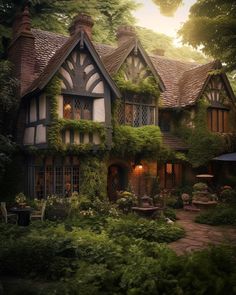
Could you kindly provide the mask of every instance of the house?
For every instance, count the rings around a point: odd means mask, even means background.
[[[193,120],[197,112],[197,103],[202,96],[209,102],[207,109],[207,123],[210,131],[225,134],[232,133],[229,117],[235,110],[235,98],[226,75],[218,70],[221,66],[218,61],[202,65],[172,60],[160,55],[162,52],[148,54],[138,39],[133,28],[128,26],[121,26],[117,33],[117,47],[92,42],[93,19],[81,13],[75,18],[70,29],[70,37],[31,28],[29,11],[27,5],[21,15],[14,20],[13,37],[8,53],[9,58],[15,66],[15,73],[20,82],[19,94],[20,104],[16,129],[16,139],[24,155],[25,192],[32,197],[42,198],[52,194],[62,195],[69,194],[74,191],[79,191],[84,182],[82,178],[88,157],[97,156],[105,166],[106,183],[109,199],[116,200],[116,191],[124,189],[131,184],[136,194],[141,195],[150,192],[152,179],[158,175],[161,187],[173,188],[194,177],[194,172],[190,164],[183,160],[189,149],[188,144],[175,132],[179,125],[195,128]],[[136,132],[133,137],[136,141],[145,140],[147,145],[143,145],[141,150],[135,150],[135,142],[128,138],[121,143],[122,153],[113,146],[119,139],[114,136],[125,130],[119,126],[129,126],[128,132]],[[162,148],[168,156],[162,156]],[[183,157],[173,157],[177,154]],[[151,135],[150,139],[145,132]]]

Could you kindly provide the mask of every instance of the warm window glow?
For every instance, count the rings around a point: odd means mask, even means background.
[[[166,173],[168,174],[172,174],[173,172],[173,165],[171,163],[167,163],[166,166]]]
[[[63,117],[67,119],[73,119],[78,120],[83,119],[88,120],[92,120],[92,109],[93,101],[89,98],[68,97],[65,97],[64,100],[63,113]]]

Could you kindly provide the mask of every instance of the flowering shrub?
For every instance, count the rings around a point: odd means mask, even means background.
[[[124,212],[125,213],[131,212],[132,207],[137,204],[137,198],[133,193],[126,191],[122,191],[118,193],[119,200],[118,198],[117,202],[118,208]]]
[[[16,203],[18,203],[18,204],[26,202],[26,197],[22,192],[18,194],[17,194],[15,198]]]

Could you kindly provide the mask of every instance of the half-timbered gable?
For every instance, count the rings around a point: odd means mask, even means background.
[[[104,57],[103,61],[108,71],[112,74],[115,79],[120,79],[124,81],[124,84],[129,83],[134,85],[138,85],[144,81],[152,78],[156,82],[156,87],[163,91],[164,87],[163,83],[160,77],[159,77],[150,60],[139,41],[135,38],[131,38],[131,39],[123,43],[114,51],[111,54]],[[119,123],[136,127],[146,125],[158,125],[158,102],[156,97],[150,95],[134,93],[131,91],[123,89],[121,102],[117,114]],[[116,63],[112,62],[116,59]],[[119,81],[117,81],[118,85]]]
[[[99,122],[109,129],[111,125],[111,99],[119,94],[118,90],[103,66],[92,44],[84,32],[79,32],[76,36],[72,36],[57,52],[49,62],[44,71],[31,86],[28,94],[38,92],[43,93],[35,97],[29,97],[26,106],[26,126],[24,134],[24,145],[35,145],[47,143],[46,130],[46,123],[50,128],[50,102],[45,89],[50,81],[55,75],[60,80],[61,88],[60,95],[57,95],[57,114],[59,119],[76,120],[87,120]],[[78,131],[71,130],[68,128],[63,130],[62,135],[62,141],[66,144],[73,144],[90,143],[99,144],[100,140],[97,133],[93,134],[85,133],[81,136]],[[37,132],[40,132],[40,136],[37,136]]]

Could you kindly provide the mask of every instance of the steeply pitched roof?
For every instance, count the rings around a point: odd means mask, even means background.
[[[86,33],[83,31],[79,31],[78,33],[69,38],[65,39],[61,39],[61,42],[63,42],[62,46],[57,49],[55,53],[50,53],[49,50],[44,48],[45,55],[45,59],[39,65],[39,69],[42,68],[41,73],[39,70],[39,75],[37,79],[33,81],[33,82],[27,90],[25,94],[32,92],[38,89],[41,90],[45,87],[52,77],[56,72],[68,56],[79,42],[84,42],[88,48],[91,54],[96,61],[98,67],[106,80],[110,86],[114,94],[118,97],[121,95],[118,89],[112,79],[107,72],[98,55],[94,47]]]
[[[209,72],[214,68],[214,61],[204,65],[199,65],[195,63],[177,61],[164,57],[153,55],[148,56],[142,47],[141,43],[133,38],[117,48],[113,47],[109,45],[92,43],[101,60],[108,72],[112,75],[118,70],[122,63],[129,53],[137,44],[148,62],[150,67],[159,75],[160,79],[163,83],[163,91],[161,95],[161,107],[168,108],[182,107],[194,104],[201,93],[209,76]],[[61,55],[68,45],[72,42],[70,37],[57,34],[36,29],[31,30],[35,36],[36,54],[37,58],[36,77],[38,76],[37,82],[34,81],[29,90],[32,90],[35,86],[45,76],[47,76],[47,72],[55,65],[59,55]],[[232,90],[228,89],[232,96]]]
[[[155,78],[159,82],[161,90],[164,91],[165,87],[161,77],[157,71],[156,70],[151,61],[149,56],[147,55],[140,42],[136,37],[132,38],[131,38],[127,41],[120,45],[120,46],[110,53],[101,58],[106,68],[109,72],[112,75],[116,74],[128,56],[134,49],[140,52],[141,55],[144,60]]]

